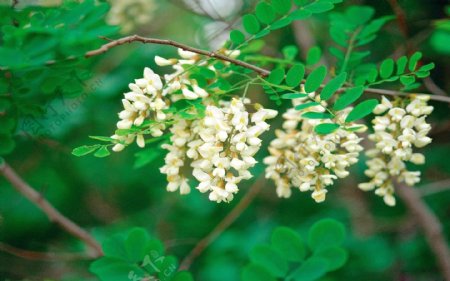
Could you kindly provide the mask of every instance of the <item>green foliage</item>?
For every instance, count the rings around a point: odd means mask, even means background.
[[[166,281],[193,281],[193,278],[189,272],[177,270],[178,262],[174,256],[166,256],[162,242],[155,238],[151,238],[147,232],[141,228],[135,228],[126,233],[117,234],[105,240],[102,247],[105,255],[91,264],[90,269],[101,281],[128,280],[142,280],[148,278],[155,278]]]
[[[273,0],[269,1],[260,1],[256,7],[254,14],[247,14],[242,17],[244,31],[251,35],[247,39],[242,31],[236,30],[231,31],[230,36],[230,40],[236,47],[240,46],[253,39],[260,38],[269,34],[271,31],[279,29],[288,25],[295,20],[302,20],[307,18],[314,14],[323,13],[332,9],[333,9],[335,4],[343,1],[341,0],[294,0],[296,6],[293,6],[293,0]]]
[[[332,47],[329,49],[331,54],[336,57],[339,73],[345,72],[360,64],[363,59],[370,55],[370,51],[357,51],[356,49],[368,44],[377,37],[377,33],[383,26],[387,22],[393,18],[392,16],[387,16],[372,20],[374,14],[374,10],[372,7],[364,6],[351,6],[343,13],[332,13],[330,16],[330,33],[331,37],[337,44],[341,48]]]
[[[332,219],[324,219],[314,224],[309,231],[307,243],[302,239],[298,233],[287,227],[278,227],[272,232],[270,244],[261,244],[254,247],[250,254],[251,263],[245,266],[241,276],[243,281],[278,280],[280,278],[284,280],[307,281],[317,280],[326,275],[326,273],[338,269],[344,265],[348,256],[347,251],[341,247],[345,237],[345,230],[342,224]]]
[[[315,91],[320,87],[326,76],[327,72],[327,68],[324,66],[320,66],[312,71],[307,78],[305,84],[305,89],[306,93],[310,93]]]

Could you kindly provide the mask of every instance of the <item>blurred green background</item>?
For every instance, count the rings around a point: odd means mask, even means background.
[[[186,196],[165,192],[165,177],[159,173],[164,153],[156,146],[146,148],[147,153],[133,146],[123,152],[101,159],[89,156],[80,158],[70,155],[74,147],[91,143],[88,135],[111,135],[114,130],[122,94],[133,79],[141,76],[144,67],[149,66],[162,74],[165,70],[154,65],[153,56],[176,57],[175,48],[134,43],[113,49],[104,55],[88,59],[79,59],[45,67],[42,62],[77,56],[104,43],[97,35],[116,37],[129,34],[171,39],[206,49],[217,48],[227,37],[226,28],[231,23],[239,24],[239,16],[251,10],[257,1],[243,0],[101,1],[84,4],[55,1],[20,1],[13,7],[11,1],[1,0],[0,13],[1,33],[0,66],[11,66],[0,70],[0,111],[10,112],[15,118],[14,128],[0,135],[0,146],[5,159],[21,175],[63,213],[87,229],[100,240],[125,229],[139,225],[166,243],[168,252],[182,258],[219,223],[247,191],[255,181],[242,182],[238,196],[229,204],[216,204],[195,190]],[[193,264],[191,269],[196,280],[213,281],[239,280],[240,269],[248,262],[248,253],[255,244],[267,240],[272,230],[279,225],[289,226],[303,234],[319,218],[334,218],[345,224],[350,235],[344,244],[350,252],[349,261],[343,268],[327,276],[327,280],[441,280],[435,260],[420,229],[401,202],[395,207],[388,207],[375,195],[358,190],[356,185],[364,179],[364,161],[352,168],[352,176],[331,188],[326,202],[316,205],[307,194],[296,192],[288,199],[278,199],[272,181],[266,181],[262,191],[251,205]],[[30,251],[61,253],[81,251],[83,245],[48,220],[43,213],[15,191],[4,179],[0,177],[0,280],[96,280],[87,268],[90,261],[61,256],[50,260],[32,260],[12,255],[6,250],[11,246]],[[444,0],[398,0],[406,16],[407,33],[402,32],[395,20],[390,22],[371,45],[371,61],[377,62],[388,56],[406,54],[409,50],[422,50],[425,62],[436,62],[436,68],[421,91],[449,93],[450,87],[450,32]],[[424,175],[419,187],[425,200],[442,222],[447,239],[450,233],[450,184],[448,180],[450,173],[450,122],[448,105],[433,103],[435,110],[431,116],[433,144],[425,149],[427,163],[420,168]],[[301,23],[314,41],[325,49],[333,44],[328,35],[328,13]],[[278,57],[283,46],[296,44],[295,29],[289,26],[268,36],[264,53]],[[375,8],[377,16],[394,14],[389,0],[347,0],[336,7],[340,11],[351,5],[368,5]],[[250,97],[269,107],[276,107],[262,92],[253,87]],[[58,21],[67,22],[67,30],[60,32],[57,26]],[[273,130],[263,136],[266,145],[273,137]],[[32,33],[23,28],[29,21],[36,28]],[[45,9],[62,10],[61,14],[48,15]],[[261,164],[253,170],[257,177],[264,171]],[[258,155],[259,163],[267,153],[263,148]],[[5,130],[9,121],[2,120],[0,131]],[[280,118],[272,122],[273,127],[280,126]],[[44,19],[39,19],[39,9],[43,9]],[[12,94],[12,105],[4,105],[9,98]],[[284,111],[289,104],[283,104],[278,110]],[[329,64],[334,63],[330,55],[326,53]],[[16,29],[10,27],[15,20],[18,24]]]

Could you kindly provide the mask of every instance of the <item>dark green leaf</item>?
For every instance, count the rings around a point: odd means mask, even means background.
[[[299,9],[294,11],[290,14],[290,18],[292,18],[294,20],[302,20],[307,18],[311,16],[312,14],[312,12],[306,9]]]
[[[331,219],[323,219],[312,226],[308,234],[308,244],[311,250],[316,251],[332,247],[341,245],[344,240],[345,236],[345,229],[343,225],[335,220]]]
[[[326,271],[327,271],[328,265],[327,261],[324,260],[320,258],[312,257],[307,260],[292,274],[293,278],[293,280],[298,281],[312,281],[316,280],[325,275]]]
[[[352,88],[348,89],[341,95],[339,97],[336,101],[333,107],[334,110],[342,110],[360,98],[364,90],[364,86],[359,86]]]
[[[325,78],[327,73],[327,70],[325,66],[320,66],[312,71],[308,76],[305,83],[305,89],[306,93],[310,93],[315,91],[318,89]]]
[[[371,113],[378,104],[378,100],[374,99],[370,99],[365,101],[364,101],[357,105],[353,109],[349,114],[347,117],[345,121],[348,122],[352,122],[359,119],[363,118]]]
[[[259,245],[252,249],[250,255],[250,259],[251,257],[252,262],[263,267],[270,272],[272,276],[281,277],[287,273],[288,269],[288,265],[287,261],[283,258],[281,254],[273,249],[268,245]]]
[[[321,100],[326,100],[330,99],[335,92],[344,84],[346,80],[347,74],[346,72],[343,72],[328,82],[321,92],[320,95]]]
[[[289,70],[286,76],[286,84],[290,87],[296,87],[299,85],[303,78],[305,73],[305,69],[303,65],[301,64],[296,64]]]
[[[315,125],[314,131],[319,134],[321,135],[325,135],[333,132],[337,130],[340,126],[340,125],[332,123],[323,123],[316,126]]]
[[[282,68],[277,68],[273,70],[272,70],[270,74],[267,79],[268,82],[276,85],[280,85],[284,79],[285,77],[285,70]]]
[[[276,278],[271,275],[271,273],[261,266],[253,264],[248,264],[250,265],[245,266],[242,273],[242,281],[276,281]]]
[[[339,247],[330,247],[332,248],[328,248],[321,250],[317,251],[314,253],[314,257],[318,257],[323,259],[328,262],[326,263],[328,264],[327,271],[332,271],[337,269],[343,266],[347,260],[348,256],[348,254],[343,248]]]
[[[298,262],[302,261],[306,255],[306,251],[304,243],[296,232],[286,227],[278,227],[272,234],[271,239],[271,243],[274,249],[275,249],[285,258],[289,261],[293,261]]]
[[[291,0],[272,0],[272,6],[278,14],[284,15],[287,14],[290,10],[292,5]]]

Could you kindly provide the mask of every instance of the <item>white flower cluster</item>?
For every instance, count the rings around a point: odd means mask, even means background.
[[[256,112],[252,113],[247,112],[246,105],[249,101],[234,98],[229,102],[220,102],[219,106],[207,105],[204,118],[192,121],[180,120],[171,129],[171,144],[166,144],[162,146],[169,151],[165,159],[165,164],[161,169],[162,173],[167,174],[168,186],[168,191],[175,191],[179,189],[182,195],[190,192],[187,172],[191,173],[199,182],[197,188],[201,193],[209,192],[209,199],[218,202],[228,202],[233,199],[234,195],[238,190],[237,186],[242,179],[250,179],[252,175],[249,170],[257,163],[254,157],[261,145],[260,134],[269,129],[269,125],[264,120],[276,117],[277,111],[263,108],[259,105],[255,106]]]
[[[368,168],[364,173],[372,179],[368,182],[359,184],[359,188],[366,191],[375,189],[375,193],[383,198],[385,203],[390,206],[394,206],[396,202],[394,195],[394,189],[392,178],[396,177],[398,181],[403,182],[411,186],[420,181],[420,171],[409,171],[406,166],[406,162],[410,162],[414,164],[422,164],[426,161],[424,155],[420,153],[414,153],[413,148],[420,148],[425,146],[431,142],[431,138],[427,136],[431,128],[430,124],[426,123],[425,118],[433,111],[433,107],[428,105],[429,96],[423,95],[411,95],[410,99],[397,99],[394,106],[387,98],[382,97],[382,101],[374,110],[374,114],[383,114],[374,118],[372,122],[373,124],[374,133],[369,135],[369,139],[375,143],[375,148],[368,150],[365,154],[371,159],[366,162]]]
[[[148,126],[149,133],[154,137],[161,136],[165,127],[165,123],[166,115],[163,111],[168,108],[167,102],[162,91],[163,85],[160,77],[149,68],[144,68],[144,77],[135,80],[135,83],[129,83],[130,92],[124,94],[124,99],[122,99],[124,110],[119,113],[120,120],[117,124],[117,129],[127,130],[131,129],[133,125],[137,126],[141,126],[147,118],[156,121]],[[131,143],[136,139],[138,146],[145,147],[145,141],[142,132],[132,133],[116,134],[111,137],[118,142],[112,149],[117,152],[123,150],[125,146]]]
[[[274,180],[278,197],[291,197],[291,188],[296,187],[303,192],[312,191],[312,197],[317,203],[325,201],[327,191],[326,187],[332,185],[335,179],[349,176],[348,168],[358,161],[359,152],[363,149],[359,144],[362,139],[352,132],[340,128],[328,135],[319,135],[313,130],[316,125],[331,121],[301,118],[301,112],[292,108],[282,115],[285,120],[283,124],[283,130],[276,130],[276,138],[270,144],[269,149],[270,155],[263,160],[266,165],[266,177]],[[348,114],[350,108],[341,112],[335,121],[342,122]],[[325,108],[321,106],[315,106],[301,111],[323,112]],[[303,103],[307,98],[293,99],[294,106]],[[309,98],[319,99],[312,93]],[[361,130],[366,129],[362,125]]]
[[[122,33],[127,33],[131,31],[137,27],[144,25],[148,23],[153,19],[154,11],[156,10],[156,6],[155,1],[151,0],[133,0],[129,1],[117,0],[108,0],[111,6],[107,19],[110,24],[120,26]]]

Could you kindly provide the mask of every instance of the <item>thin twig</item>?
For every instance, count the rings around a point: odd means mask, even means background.
[[[91,257],[99,257],[103,255],[101,247],[97,241],[86,231],[62,214],[54,207],[39,193],[28,184],[6,163],[5,163],[0,166],[0,172],[11,184],[15,189],[28,199],[46,214],[50,221],[54,222],[61,226],[66,231],[86,243],[92,250]]]
[[[153,44],[174,46],[191,52],[228,62],[254,71],[261,76],[265,77],[269,75],[271,71],[240,60],[234,59],[216,52],[212,52],[192,47],[175,41],[169,40],[151,38],[147,38],[137,35],[132,35],[111,41],[103,45],[98,49],[87,52],[84,56],[87,58],[105,53],[112,48],[129,43],[137,42]],[[368,88],[364,91],[368,93],[395,96],[405,96],[410,95],[410,93],[388,90],[372,88]],[[432,100],[450,103],[450,97],[430,95],[430,99]],[[337,91],[343,91],[349,88],[347,87],[342,87]],[[326,84],[321,84],[322,89]],[[423,93],[415,93],[419,95]]]
[[[231,58],[222,54],[216,52],[212,52],[192,47],[175,41],[162,39],[148,38],[143,37],[138,35],[133,35],[118,39],[102,45],[99,49],[87,52],[85,55],[86,58],[101,54],[106,52],[110,49],[117,46],[129,43],[136,42],[164,45],[168,45],[180,48],[184,50],[213,58],[216,58],[220,60],[229,62],[236,65],[252,70],[264,77],[269,75],[270,71],[242,61]]]
[[[448,190],[450,190],[450,179],[440,181],[431,183],[420,187],[418,190],[421,196],[427,196],[431,195]]]
[[[450,252],[444,236],[441,223],[436,216],[425,203],[421,198],[419,192],[414,188],[401,184],[397,184],[396,188],[396,192],[402,199],[411,213],[414,215],[417,222],[422,228],[432,251],[433,251],[439,266],[441,272],[446,281],[450,281]]]
[[[235,221],[250,204],[254,199],[261,189],[265,182],[264,174],[261,174],[257,181],[250,187],[250,189],[241,200],[211,232],[201,240],[199,242],[183,260],[180,264],[180,270],[188,270],[195,258],[197,257],[224,231]]]

